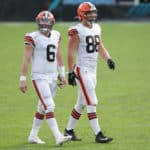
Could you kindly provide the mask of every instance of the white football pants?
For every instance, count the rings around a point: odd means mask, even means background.
[[[77,78],[77,83],[79,87],[78,94],[77,105],[81,105],[86,106],[91,105],[96,106],[98,102],[97,97],[95,92],[96,82],[96,73],[90,71],[85,68],[81,68],[77,66],[75,69],[75,72],[78,77],[79,77],[79,81]]]
[[[37,110],[40,114],[44,114],[50,112],[54,112],[55,106],[54,99],[53,99],[55,95],[56,91],[56,83],[55,81],[51,82],[48,82],[45,78],[44,80],[42,79],[35,79],[37,80],[32,80],[33,84],[34,87],[37,95],[38,95],[39,99],[38,106],[37,105]]]

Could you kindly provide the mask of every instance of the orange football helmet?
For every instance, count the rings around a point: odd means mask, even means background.
[[[84,2],[80,4],[77,10],[78,18],[81,20],[85,20],[85,19],[90,22],[92,22],[96,20],[97,16],[97,10],[95,6],[95,5],[90,2]]]
[[[55,22],[55,19],[53,15],[50,11],[41,11],[36,17],[35,19],[38,25],[40,31],[43,32],[48,32],[49,31],[50,32],[51,31],[53,26]]]

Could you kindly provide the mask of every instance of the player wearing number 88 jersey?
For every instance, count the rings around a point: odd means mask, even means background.
[[[65,130],[65,135],[72,135],[72,140],[76,141],[80,140],[76,135],[74,131],[75,126],[77,123],[81,115],[84,108],[88,109],[87,110],[87,116],[88,116],[91,127],[96,137],[95,140],[98,143],[106,143],[112,141],[112,137],[106,137],[101,130],[96,113],[96,107],[98,103],[98,99],[95,92],[96,84],[96,74],[97,62],[98,54],[106,61],[110,69],[115,69],[115,65],[110,56],[108,52],[104,46],[102,40],[101,31],[101,27],[97,24],[95,22],[97,15],[97,10],[95,6],[91,3],[89,2],[84,2],[79,5],[79,6],[77,10],[78,17],[81,22],[75,26],[73,26],[69,29],[68,58],[68,68],[69,72],[68,77],[68,83],[73,86],[75,86],[77,81],[78,89],[78,96],[77,101],[73,109],[72,110],[69,121]],[[75,66],[74,64],[74,59],[75,51],[77,54],[77,61]]]
[[[54,98],[56,90],[56,82],[59,71],[59,81],[60,79],[62,85],[66,84],[65,74],[65,70],[61,53],[60,44],[60,33],[52,29],[53,26],[55,21],[54,17],[51,12],[47,11],[42,11],[37,15],[36,20],[38,27],[39,30],[35,32],[29,33],[26,34],[24,39],[25,47],[22,67],[20,79],[20,90],[24,93],[26,92],[27,88],[26,76],[30,60],[32,60],[32,64],[31,77],[35,91],[39,99],[39,102],[37,107],[37,111],[35,114],[33,121],[32,128],[29,135],[28,140],[29,143],[44,144],[45,142],[41,140],[38,136],[38,133],[44,118],[45,117],[49,127],[51,130],[55,138],[56,142],[57,145],[61,145],[65,142],[71,139],[71,135],[66,137],[62,135],[58,128],[54,113],[55,105]]]
[[[100,26],[99,25],[94,23],[92,26],[92,28],[88,28],[82,24],[80,23],[81,24],[77,24],[77,25],[70,28],[68,34],[69,32],[69,36],[71,36],[75,33],[72,32],[76,32],[78,34],[80,41],[79,46],[78,44],[77,55],[78,55],[77,60],[77,64],[78,66],[82,66],[87,67],[92,69],[96,69],[98,53],[98,49],[100,44],[101,30]]]

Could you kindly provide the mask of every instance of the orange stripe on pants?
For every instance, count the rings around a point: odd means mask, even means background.
[[[87,91],[84,83],[80,72],[80,68],[78,66],[76,70],[77,72],[77,76],[79,77],[79,81],[81,86],[81,88],[85,97],[85,98],[87,105],[92,105],[90,98]]]

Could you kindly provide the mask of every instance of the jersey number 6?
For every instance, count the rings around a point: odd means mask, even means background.
[[[55,52],[51,51],[51,50],[56,48],[55,45],[49,44],[51,45],[47,45],[47,59],[50,63],[51,62],[55,61]]]

